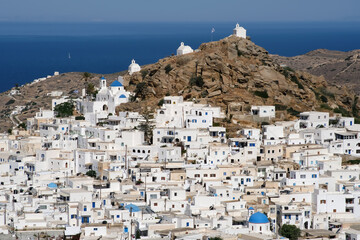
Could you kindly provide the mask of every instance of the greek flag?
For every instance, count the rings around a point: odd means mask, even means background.
[[[214,33],[215,32],[215,28],[212,28],[211,31],[211,33]]]

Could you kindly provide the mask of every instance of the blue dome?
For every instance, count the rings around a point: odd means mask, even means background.
[[[127,97],[123,94],[118,97],[120,98],[125,98]]]
[[[125,206],[125,209],[128,209],[130,211],[131,210],[133,212],[139,212],[140,210],[141,209],[137,206],[133,204],[129,204]]]
[[[104,80],[105,78],[106,77],[101,77],[101,80]]]
[[[115,81],[109,86],[112,87],[122,87],[123,86],[120,82],[116,80],[117,81]]]
[[[260,212],[257,212],[252,215],[251,216],[249,220],[249,223],[255,223],[260,224],[269,223],[269,221],[266,215]]]
[[[254,208],[252,207],[250,207],[249,210],[254,210]]]

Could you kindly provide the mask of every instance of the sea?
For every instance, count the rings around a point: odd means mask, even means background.
[[[153,63],[164,57],[175,54],[181,41],[195,49],[202,43],[219,40],[230,35],[236,23],[232,22],[180,23],[129,22],[115,23],[18,23],[0,22],[0,92],[5,91],[17,85],[21,85],[52,74],[56,71],[61,73],[68,72],[87,72],[104,74],[125,71],[133,58],[141,65]],[[239,24],[247,29],[247,33],[256,44],[262,46],[272,54],[287,56],[300,55],[319,48],[346,51],[360,48],[360,22],[293,22],[242,22]]]

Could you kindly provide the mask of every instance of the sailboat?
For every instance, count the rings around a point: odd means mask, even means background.
[[[71,56],[69,52],[68,54],[68,58],[71,59]]]

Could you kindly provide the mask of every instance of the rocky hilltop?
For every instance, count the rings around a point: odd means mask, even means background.
[[[284,64],[294,69],[308,72],[314,75],[319,76],[324,76],[327,81],[334,84],[339,85],[345,85],[354,90],[358,95],[360,92],[360,86],[359,82],[360,74],[360,50],[355,50],[347,52],[335,51],[328,50],[324,49],[319,49],[310,52],[306,54],[293,57],[284,57],[276,55],[272,56],[276,62],[280,64]]]
[[[244,110],[248,111],[250,105],[276,105],[277,110],[283,111],[282,118],[288,118],[301,111],[316,110],[341,112],[345,115],[357,114],[357,104],[358,100],[355,95],[344,87],[330,84],[322,77],[318,77],[305,72],[295,71],[289,68],[284,68],[274,61],[267,51],[246,39],[231,36],[216,42],[205,43],[200,46],[198,51],[189,54],[161,59],[157,63],[146,66],[141,72],[131,75],[124,76],[126,87],[136,93],[134,102],[118,106],[118,111],[129,110],[134,110],[144,111],[144,107],[154,108],[165,95],[180,95],[189,100],[195,99],[200,102],[222,107],[235,118],[237,113],[241,114]]]
[[[124,76],[124,84],[127,89],[135,93],[132,102],[118,106],[117,111],[126,111],[152,112],[160,103],[165,95],[182,95],[184,99],[223,107],[227,114],[227,123],[242,123],[241,115],[249,110],[251,105],[275,105],[278,113],[278,119],[290,119],[301,111],[314,110],[339,112],[345,115],[352,115],[357,117],[358,107],[358,99],[353,92],[349,91],[346,87],[330,84],[323,77],[319,77],[303,72],[281,67],[269,54],[266,50],[256,45],[249,40],[232,36],[216,42],[203,43],[195,53],[178,56],[173,56],[162,59],[156,63],[144,66],[142,70],[130,76],[127,72],[122,72],[105,75],[109,84],[116,79],[119,74]],[[5,131],[13,126],[26,121],[26,118],[31,117],[41,108],[50,109],[52,97],[47,95],[53,91],[61,91],[66,95],[72,98],[80,97],[81,91],[89,82],[98,87],[100,74],[92,74],[88,78],[82,73],[65,73],[45,80],[41,82],[33,83],[18,87],[19,95],[10,96],[8,91],[0,94],[0,101],[4,104],[0,104],[0,131]],[[11,114],[17,106],[26,106],[23,110],[16,114]]]

